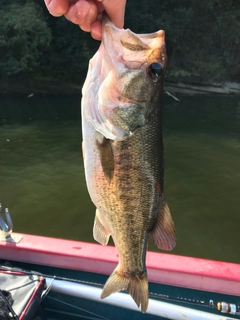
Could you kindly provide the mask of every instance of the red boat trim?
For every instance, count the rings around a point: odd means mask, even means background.
[[[38,284],[34,290],[34,291],[31,296],[31,297],[28,302],[24,309],[19,317],[19,320],[23,320],[25,316],[25,315],[29,308],[32,303],[32,302],[34,299],[36,294],[41,286],[42,286],[44,279],[43,277],[40,277],[40,280]]]
[[[9,272],[11,271],[1,270],[0,269],[0,273],[8,274],[11,273],[13,275],[26,276],[26,273],[13,271]]]
[[[12,243],[0,242],[0,258],[3,259],[55,267],[105,274],[110,274],[116,266],[118,262],[118,257],[115,247],[82,242],[29,235],[23,235],[23,239],[17,244]],[[240,296],[240,265],[238,264],[195,258],[152,252],[147,252],[147,268],[149,281],[157,283],[213,292]]]

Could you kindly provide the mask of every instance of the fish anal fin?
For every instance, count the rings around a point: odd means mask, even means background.
[[[96,210],[95,221],[94,219],[93,235],[94,239],[98,242],[103,245],[107,245],[109,240],[110,234],[105,228],[101,221],[99,217],[98,210]]]
[[[96,144],[99,151],[101,163],[103,171],[105,177],[109,183],[110,184],[113,178],[114,172],[114,157],[112,148],[110,140],[104,137],[102,142],[100,142],[97,140],[96,139]]]
[[[175,228],[169,208],[165,198],[163,198],[162,205],[158,219],[156,224],[153,230],[150,234],[154,241],[154,242],[159,249],[167,250],[169,251],[173,249],[175,247],[176,243],[176,239]]]
[[[128,290],[129,293],[139,308],[141,305],[141,311],[146,312],[148,305],[148,281],[146,272],[145,272],[139,276],[133,277],[129,277],[121,272],[119,272],[119,267],[117,267],[108,279],[102,291],[101,298],[105,298],[113,293],[123,290]]]

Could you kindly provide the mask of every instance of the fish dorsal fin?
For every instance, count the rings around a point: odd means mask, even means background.
[[[175,227],[171,215],[168,205],[164,197],[163,196],[162,205],[158,219],[154,229],[153,230],[150,234],[154,241],[154,242],[159,249],[167,250],[171,250],[175,247],[176,243]]]
[[[94,223],[93,232],[93,236],[96,241],[103,245],[107,245],[109,240],[110,234],[106,229],[101,221],[99,217],[99,212],[97,208]]]

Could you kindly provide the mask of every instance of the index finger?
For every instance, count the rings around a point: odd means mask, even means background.
[[[44,0],[47,8],[52,15],[57,17],[63,15],[67,12],[69,8],[70,2],[69,0]]]

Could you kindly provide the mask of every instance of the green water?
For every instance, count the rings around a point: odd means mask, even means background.
[[[240,263],[240,99],[236,97],[199,96],[187,97],[182,96],[180,104],[169,98],[164,98],[163,112],[164,116],[165,172],[165,194],[175,222],[178,240],[176,248],[171,253]],[[3,206],[9,208],[13,218],[15,232],[20,232],[94,242],[92,235],[92,229],[95,210],[89,198],[85,184],[81,150],[81,137],[79,96],[65,97],[34,96],[30,99],[23,97],[0,97],[0,200]],[[150,249],[155,250],[154,244],[150,242]]]

